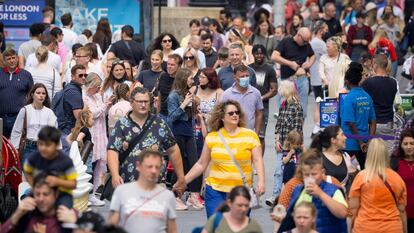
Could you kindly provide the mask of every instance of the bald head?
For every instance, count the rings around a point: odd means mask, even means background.
[[[298,44],[303,46],[304,45],[309,43],[309,42],[312,38],[312,34],[308,27],[301,27],[298,31],[294,39]]]
[[[196,35],[192,35],[194,36],[191,36],[189,40],[189,45],[190,43],[191,47],[197,50],[200,49],[201,45],[201,40],[200,36]]]

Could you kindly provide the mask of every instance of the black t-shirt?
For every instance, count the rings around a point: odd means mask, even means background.
[[[88,141],[92,142],[91,134],[88,128],[86,127],[82,127],[84,128],[81,128],[80,132],[85,134],[85,136],[82,141],[83,141],[84,144]]]
[[[167,102],[168,96],[172,88],[173,82],[174,82],[174,78],[172,77],[167,73],[163,73],[160,78],[158,88],[159,93],[161,102],[161,106],[160,113],[161,114],[165,116],[168,116],[168,104]]]
[[[153,91],[158,79],[159,79],[161,74],[164,71],[156,72],[155,72],[150,69],[150,70],[141,71],[137,79],[144,87],[145,88],[151,92]]]
[[[218,54],[217,52],[213,50],[211,54],[207,54],[203,52],[205,55],[206,63],[206,67],[210,67],[212,68],[216,62],[218,58]]]
[[[111,47],[109,51],[114,53],[116,57],[122,60],[128,60],[131,62],[131,66],[135,66],[139,64],[142,59],[144,59],[144,50],[141,44],[133,40],[121,40],[116,42],[111,46]]]
[[[397,83],[395,79],[388,77],[383,77],[375,76],[369,78],[362,83],[362,87],[371,97],[373,101],[376,115],[376,119],[377,123],[383,123],[392,122],[394,113],[393,108],[394,99],[397,92]]]
[[[324,165],[326,175],[329,175],[335,178],[342,183],[345,179],[346,178],[348,173],[348,169],[346,164],[345,159],[342,158],[342,161],[338,166],[332,162],[324,155],[322,156],[323,160],[323,167]]]
[[[266,94],[270,89],[270,83],[277,83],[276,73],[274,69],[271,65],[265,63],[262,65],[257,65],[253,63],[248,66],[250,67],[255,71],[256,75],[256,87],[260,92],[262,96]],[[269,100],[263,100],[264,104],[269,102]]]
[[[291,61],[295,61],[298,65],[301,65],[306,62],[306,59],[314,55],[314,52],[310,44],[308,44],[301,46],[296,43],[293,38],[294,37],[286,37],[279,43],[276,49],[276,51],[278,51],[282,57],[286,59]],[[284,65],[281,65],[281,78],[284,79],[288,78],[296,73],[295,72],[295,71],[288,66]]]
[[[335,18],[331,18],[330,20],[322,19],[328,26],[328,32],[324,35],[323,39],[326,40],[331,37],[334,36],[338,33],[342,32],[342,28],[339,21]]]

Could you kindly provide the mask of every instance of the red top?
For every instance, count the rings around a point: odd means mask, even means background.
[[[406,208],[407,218],[414,218],[414,161],[409,162],[405,160],[401,159],[399,162],[398,169],[398,173],[404,181],[406,185],[407,191],[407,204]]]

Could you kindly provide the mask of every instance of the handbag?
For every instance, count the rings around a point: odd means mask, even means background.
[[[149,128],[152,124],[155,119],[155,116],[151,115],[149,115],[148,124],[145,124],[145,125],[140,134],[133,138],[129,144],[128,149],[119,155],[119,166],[123,165],[122,164],[127,158],[134,148],[144,137],[146,135]],[[106,199],[110,201],[113,193],[114,192],[114,188],[112,185],[112,178],[111,173],[109,173],[105,181],[100,199],[101,200],[102,200]]]
[[[85,163],[86,165],[87,160],[89,157],[91,151],[92,151],[94,145],[91,141],[87,140],[89,141],[86,141],[81,150],[80,153],[83,163]]]
[[[250,208],[255,208],[259,207],[259,203],[258,198],[255,192],[254,188],[249,186],[245,175],[242,170],[239,164],[236,160],[233,154],[224,138],[224,137],[220,131],[218,131],[218,135],[223,143],[227,151],[233,162],[237,168],[239,172],[240,173],[245,187],[248,188],[251,197],[250,204]]]
[[[27,138],[27,110],[25,106],[24,109],[25,113],[24,117],[22,133],[20,139],[18,153],[20,157],[20,159],[22,159],[24,151],[25,151],[26,142]]]

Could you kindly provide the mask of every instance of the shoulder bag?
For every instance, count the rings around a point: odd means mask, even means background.
[[[24,111],[25,113],[24,117],[22,133],[20,139],[18,151],[21,160],[23,158],[23,154],[25,149],[27,137],[27,109],[28,108],[24,107]]]
[[[128,149],[122,153],[119,154],[119,166],[121,166],[123,162],[124,162],[135,147],[144,137],[147,133],[148,130],[152,124],[155,119],[155,116],[151,115],[149,115],[148,124],[145,125],[142,130],[140,134],[133,138],[129,144]],[[104,186],[101,197],[99,198],[102,200],[106,199],[110,201],[113,193],[114,192],[114,188],[112,185],[112,177],[110,173],[109,173],[104,184]]]
[[[224,137],[220,131],[218,131],[218,135],[223,143],[230,157],[237,168],[242,178],[244,185],[247,189],[248,188],[251,198],[250,203],[250,207],[253,208],[257,208],[259,205],[258,199],[255,192],[254,188],[249,186],[245,175],[242,170],[239,164],[236,160],[234,156],[234,155],[226,142]]]

